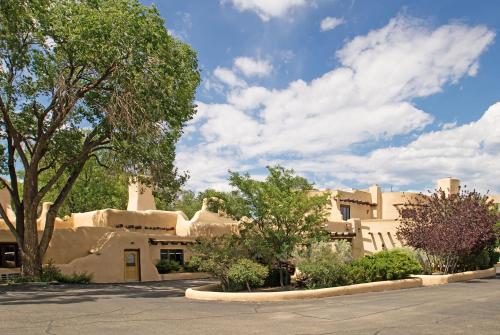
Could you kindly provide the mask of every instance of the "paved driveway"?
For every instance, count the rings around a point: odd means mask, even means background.
[[[159,334],[309,334],[313,335],[328,334],[406,334],[500,334],[500,276],[494,279],[478,280],[441,286],[310,300],[270,303],[232,303],[193,301],[182,297],[185,287],[199,285],[202,281],[186,281],[131,285],[97,285],[84,288],[72,287],[56,287],[18,288],[6,291],[0,287],[0,334]]]

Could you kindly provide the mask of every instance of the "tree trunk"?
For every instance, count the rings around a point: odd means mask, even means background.
[[[21,260],[21,272],[23,276],[30,277],[40,277],[42,266],[42,260],[40,256],[38,242],[37,220],[36,213],[31,213],[25,216],[24,231],[23,245],[20,246]]]
[[[21,272],[24,277],[36,278],[40,278],[42,266],[40,258],[37,251],[32,252],[28,247],[24,247],[28,250],[27,251],[21,250]]]

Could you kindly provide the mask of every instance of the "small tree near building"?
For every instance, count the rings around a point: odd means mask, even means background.
[[[269,272],[267,267],[260,264],[250,259],[240,259],[234,264],[230,268],[228,272],[228,277],[230,284],[236,286],[236,288],[245,287],[250,293],[252,287],[259,287],[264,285],[265,280],[268,276]]]
[[[208,237],[203,237],[198,239],[197,243],[193,245],[190,249],[193,254],[189,262],[191,266],[195,267],[198,271],[207,272],[211,274],[220,281],[222,290],[227,292],[230,288],[229,271],[234,264],[247,256],[247,251],[241,244],[239,237],[232,235],[222,235],[224,236]]]
[[[294,250],[301,244],[309,244],[316,240],[320,240],[326,237],[326,232],[322,226],[326,218],[325,208],[328,202],[328,195],[324,194],[316,195],[311,194],[313,187],[305,178],[295,175],[293,171],[277,166],[268,168],[269,176],[263,181],[252,179],[248,174],[230,173],[230,184],[238,190],[246,205],[250,220],[241,220],[241,235],[243,242],[253,252],[253,257],[272,268],[278,268],[280,276],[280,286],[288,284],[288,271]]]
[[[441,190],[437,190],[427,198],[423,196],[414,201],[407,202],[400,209],[400,223],[398,227],[397,235],[405,244],[422,252],[431,270],[446,273],[451,273],[462,269],[467,270],[467,263],[476,256],[487,253],[490,261],[486,264],[497,262],[493,258],[493,247],[498,236],[494,227],[499,218],[499,213],[494,208],[492,201],[486,196],[474,191],[461,190],[458,194],[447,195]]]

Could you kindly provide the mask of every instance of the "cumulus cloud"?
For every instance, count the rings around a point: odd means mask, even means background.
[[[263,77],[268,76],[272,72],[273,66],[269,60],[265,60],[255,59],[248,57],[239,57],[234,60],[234,64],[235,68],[242,72],[246,77],[254,77],[252,76]]]
[[[331,17],[325,17],[320,23],[320,31],[324,32],[327,31],[332,30],[341,25],[345,23],[345,20],[341,18]]]
[[[211,172],[221,177],[235,164],[242,170],[238,163],[245,162],[246,166],[255,167],[279,161],[285,165],[309,173],[316,179],[324,175],[326,180],[336,178],[339,184],[350,184],[344,181],[391,183],[402,185],[414,179],[420,156],[425,160],[426,176],[459,175],[451,172],[483,173],[483,168],[476,168],[470,159],[444,159],[449,156],[436,155],[435,159],[430,159],[417,149],[424,143],[429,143],[429,149],[442,144],[433,144],[433,139],[449,132],[456,132],[464,126],[441,130],[438,135],[424,134],[406,147],[377,149],[361,157],[351,154],[355,146],[373,145],[397,136],[418,135],[433,121],[433,117],[413,104],[412,99],[440,92],[445,84],[455,83],[464,76],[473,75],[478,68],[478,59],[494,38],[494,33],[485,27],[450,24],[432,29],[420,20],[401,16],[393,19],[384,27],[348,42],[336,53],[340,66],[309,82],[298,80],[292,82],[283,90],[240,84],[220,68],[218,74],[230,87],[226,94],[226,102],[219,104],[199,104],[199,113],[190,126],[196,128],[201,140],[198,150],[219,158],[230,152],[233,158],[230,164],[226,161],[216,165]],[[448,150],[463,158],[469,152],[482,152],[472,147],[467,152],[460,142],[466,138],[461,136]],[[478,136],[483,136],[480,148],[497,148],[494,140],[484,141],[487,132],[482,130]],[[195,185],[203,185],[204,174],[191,173]],[[500,165],[493,158],[484,156],[488,165]],[[415,152],[420,153],[413,159],[403,159]],[[445,164],[457,168],[446,173]],[[191,170],[189,164],[179,164],[181,168]],[[485,128],[495,123],[480,122]],[[205,186],[210,186],[210,181],[206,180]]]
[[[297,161],[287,162],[303,173],[316,173],[334,176],[339,180],[348,180],[366,184],[379,183],[390,185],[426,185],[430,188],[434,187],[433,181],[443,177],[452,176],[462,178],[463,184],[485,191],[500,191],[500,136],[496,125],[500,124],[500,102],[491,106],[480,119],[463,125],[422,134],[407,145],[396,147],[380,148],[373,151],[366,156],[347,154],[323,156],[314,161]]]
[[[249,10],[255,12],[263,21],[267,21],[272,18],[277,17],[283,17],[288,13],[294,8],[304,6],[311,2],[310,0],[221,0],[221,3],[225,3],[229,2],[239,11],[245,11]]]
[[[215,77],[223,83],[231,87],[245,87],[247,83],[243,80],[237,77],[232,70],[227,68],[222,67],[218,67],[214,70],[213,74]]]

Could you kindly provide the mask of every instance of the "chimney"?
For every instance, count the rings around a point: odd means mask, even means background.
[[[128,192],[129,196],[127,210],[130,211],[135,211],[156,210],[155,200],[151,188],[139,182],[137,179],[131,178],[129,182]]]
[[[451,194],[457,194],[459,193],[460,185],[460,180],[455,178],[447,177],[449,178],[439,179],[437,182],[437,189],[440,190],[444,191],[446,196],[450,195]]]

